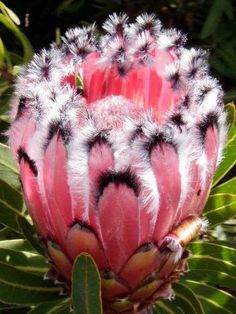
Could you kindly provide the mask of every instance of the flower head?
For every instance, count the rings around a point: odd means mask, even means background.
[[[185,270],[187,254],[185,247],[194,236],[205,228],[206,222],[199,217],[206,201],[214,172],[221,159],[226,132],[226,120],[222,99],[222,91],[217,80],[210,76],[206,59],[208,54],[200,49],[187,49],[183,47],[187,37],[173,29],[164,30],[153,14],[144,14],[138,17],[134,23],[129,23],[126,14],[112,14],[104,24],[106,34],[98,38],[94,26],[71,29],[67,31],[60,46],[54,44],[47,50],[42,50],[22,71],[16,85],[16,96],[12,103],[12,123],[9,133],[9,142],[19,164],[24,198],[37,230],[46,246],[48,254],[60,276],[70,284],[73,261],[80,252],[88,252],[93,256],[101,273],[104,308],[108,313],[125,312],[144,307],[158,299],[172,297],[171,284]]]

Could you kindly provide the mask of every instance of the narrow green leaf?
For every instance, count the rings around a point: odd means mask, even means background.
[[[204,212],[204,216],[209,220],[211,228],[219,224],[224,222],[229,219],[234,217],[236,214],[236,199],[235,195],[226,194],[222,194],[222,195],[218,194],[217,196],[211,197],[208,200],[206,208],[205,206],[206,211]]]
[[[12,31],[12,32],[15,36],[21,43],[23,48],[24,58],[24,62],[28,62],[32,57],[33,53],[33,49],[28,39],[20,30],[11,20],[9,17],[5,16],[2,14],[0,14],[0,23],[1,23],[10,30]]]
[[[74,264],[73,269],[72,295],[72,301],[74,310],[74,314],[102,314],[101,290],[101,286],[100,277],[97,267],[95,263],[89,254],[81,253],[77,258]]]
[[[37,274],[37,273],[41,276],[42,276],[47,272],[49,267],[47,263],[46,264],[46,259],[41,256],[34,253],[26,252],[19,252],[8,249],[2,248],[0,248],[0,262],[16,267],[16,268],[27,272],[31,272]]]
[[[3,63],[5,58],[5,48],[2,40],[0,37],[0,63]]]
[[[203,27],[201,34],[201,38],[203,39],[213,34],[217,28],[218,25],[220,20],[223,13],[224,7],[224,1],[214,0],[211,7],[209,11],[209,13]]]
[[[192,280],[200,282],[207,283],[214,286],[219,286],[233,290],[236,290],[236,275],[232,276],[226,273],[218,271],[219,270],[206,269],[208,270],[203,269],[199,269],[193,270],[189,269],[191,270],[189,272],[185,274],[184,279],[187,280]]]
[[[212,189],[210,194],[213,198],[215,195],[222,194],[229,194],[236,195],[236,177],[235,177],[231,179]]]
[[[154,314],[185,314],[185,313],[182,309],[172,302],[168,301],[170,300],[166,301],[165,300],[163,301],[158,301],[156,305],[154,306],[153,310]]]
[[[198,297],[204,309],[205,313],[216,313],[223,314],[228,313],[233,314],[231,313],[236,313],[236,298],[235,298],[230,294],[222,290],[215,288],[212,287],[206,284],[195,281],[185,280],[186,284],[191,288]]]
[[[224,157],[215,174],[213,181],[213,186],[215,186],[236,163],[236,130],[235,109],[234,112],[234,121],[233,125],[231,122],[231,127],[229,131],[228,138],[225,145],[224,150]],[[228,107],[229,116],[230,114],[230,119],[232,119],[232,112],[233,108],[231,105]]]
[[[236,114],[235,105],[232,101],[231,103],[228,103],[225,107],[225,108],[227,112],[227,121],[229,130],[233,127],[236,120]]]
[[[227,16],[229,19],[233,20],[234,18],[234,7],[232,5],[230,0],[224,0],[224,12]]]
[[[228,44],[227,41],[226,41],[223,48],[221,44],[218,48],[217,46],[217,53],[224,63],[226,67],[230,67],[230,69],[231,71],[236,69],[235,60],[235,47],[229,42]]]
[[[7,304],[0,302],[0,313],[3,314],[20,314],[27,313],[29,311],[29,307],[25,307],[24,305],[17,305]]]
[[[225,102],[232,101],[236,100],[236,88],[233,88],[231,89],[225,93],[224,98]]]
[[[20,25],[20,21],[17,15],[2,2],[1,1],[1,6],[2,12],[3,12],[8,15],[11,20],[17,25]]]
[[[209,219],[211,227],[224,222],[229,219],[234,217],[236,214],[236,177],[212,189],[212,190],[204,209],[204,215]]]
[[[16,174],[18,174],[18,170],[17,169],[16,164],[12,157],[12,154],[9,147],[6,145],[2,143],[0,143],[0,164],[4,165],[5,166],[10,170]]]
[[[70,313],[70,299],[66,298],[61,301],[47,302],[40,304],[34,307],[28,314],[40,314],[44,313],[51,314],[55,314]]]
[[[2,229],[1,227],[0,234],[0,241],[9,238],[9,236],[11,236],[12,231],[11,229],[7,227],[3,227]]]
[[[13,188],[2,180],[0,180],[0,223],[11,228],[12,229],[17,232],[21,232],[18,225],[17,218],[18,215],[22,215],[21,211],[22,211],[23,200],[22,199],[20,192]]]
[[[222,58],[218,57],[215,56],[217,55],[212,55],[210,59],[209,58],[209,62],[211,66],[211,67],[218,71],[222,76],[226,76],[226,77],[234,80],[236,78],[235,67],[231,68],[226,64]]]
[[[0,178],[7,183],[13,187],[17,189],[19,189],[20,188],[19,175],[18,171],[16,167],[16,164],[12,157],[12,155],[8,146],[4,144],[0,143]]]
[[[176,297],[172,302],[178,305],[181,309],[185,311],[185,313],[192,314],[190,313],[201,314],[205,314],[201,304],[198,299],[196,295],[191,289],[190,287],[182,283],[177,283],[173,284],[173,289],[175,293]]]
[[[220,260],[227,261],[232,263],[236,263],[236,243],[225,241],[212,241],[202,242],[204,241],[199,242],[195,241],[197,242],[192,242],[188,247],[188,249],[192,252],[193,256],[196,255],[201,255],[206,256],[208,255],[212,257]]]
[[[190,269],[192,270],[194,269],[199,270],[197,269],[208,270],[213,270],[226,273],[231,276],[235,278],[236,271],[236,267],[233,263],[216,258],[209,255],[198,255],[194,254],[188,261]]]
[[[0,250],[1,248],[6,249],[8,249],[21,252],[21,251],[26,252],[35,252],[33,248],[29,243],[29,242],[24,239],[13,239],[11,240],[4,240],[0,241]]]
[[[6,264],[0,262],[0,300],[5,303],[19,304],[24,305],[29,305],[38,304],[44,302],[56,300],[61,298],[59,295],[59,288],[55,287],[50,281],[46,281],[42,278],[37,275],[28,273]]]
[[[18,215],[17,220],[21,230],[25,237],[36,251],[40,253],[41,255],[45,255],[45,252],[42,245],[40,245],[39,240],[37,237],[37,234],[34,228],[28,221],[25,217],[19,216]]]

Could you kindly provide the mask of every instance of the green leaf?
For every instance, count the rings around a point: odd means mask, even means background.
[[[12,232],[12,231],[11,229],[7,227],[4,227],[0,229],[0,241],[3,240],[4,240],[10,237]]]
[[[19,189],[20,188],[19,175],[18,171],[16,167],[16,164],[12,157],[12,155],[8,146],[4,144],[0,143],[0,178],[7,183],[13,187],[17,189]]]
[[[236,118],[235,109],[233,106],[233,104],[229,104],[226,108],[228,109],[229,121],[231,121],[231,127],[229,130],[228,138],[225,145],[224,150],[224,157],[215,174],[213,181],[213,186],[215,186],[236,163]],[[232,120],[234,116],[234,124]]]
[[[5,48],[2,40],[0,37],[0,64],[4,62],[5,56]]]
[[[233,20],[234,18],[234,7],[232,5],[230,0],[224,0],[224,12],[227,16],[229,19]]]
[[[101,282],[99,273],[96,265],[92,258],[89,254],[83,253],[77,257],[73,267],[72,297],[72,301],[74,309],[74,314],[102,314],[101,289]]]
[[[28,221],[25,217],[19,216],[18,215],[17,220],[19,225],[22,232],[25,237],[36,251],[40,253],[41,255],[45,255],[45,253],[42,245],[40,245],[39,240],[38,238],[37,240],[37,235],[35,230],[34,228]]]
[[[0,115],[0,120],[6,123],[10,123],[10,119],[8,115]]]
[[[236,114],[235,105],[232,101],[231,103],[228,103],[225,107],[225,108],[227,112],[227,120],[229,131],[233,126],[234,128],[234,124],[236,121]]]
[[[236,187],[235,185],[236,181],[236,177],[233,178],[223,183],[222,184],[215,187],[211,190],[211,194],[210,194],[213,198],[215,195],[222,194],[229,194],[236,195]]]
[[[34,253],[26,252],[18,252],[10,249],[0,248],[0,262],[16,267],[18,269],[22,270],[26,272],[38,273],[41,277],[42,276],[47,272],[49,267],[47,263],[46,264],[46,259],[41,256]]]
[[[232,68],[225,64],[224,59],[223,61],[221,57],[217,58],[216,55],[212,55],[209,60],[210,65],[222,75],[234,80],[236,79],[235,66]]]
[[[3,314],[14,314],[14,313],[18,314],[23,313],[21,314],[26,313],[29,311],[29,308],[28,308],[23,305],[19,305],[5,304],[0,302],[0,313]]]
[[[16,190],[6,183],[4,181],[0,180],[0,223],[11,228],[12,229],[17,232],[21,232],[20,231],[17,220],[17,216],[22,214],[21,212],[23,203],[22,198],[20,192]]]
[[[236,100],[236,88],[233,88],[231,89],[225,93],[224,98],[225,102]]]
[[[4,13],[9,16],[9,17],[16,25],[20,25],[20,21],[17,15],[10,9],[1,1],[0,2],[0,8],[2,11]]]
[[[211,241],[207,242],[195,242],[191,243],[188,247],[192,252],[193,254],[188,261],[190,269],[190,271],[184,275],[184,279],[188,279],[200,281],[209,283],[214,286],[216,285],[234,290],[236,289],[236,269],[235,265],[236,259],[236,243],[231,242],[227,241]]]
[[[66,298],[62,300],[64,301],[45,302],[47,303],[40,304],[34,307],[28,314],[40,314],[44,313],[51,314],[61,314],[65,313],[69,314],[70,312],[70,299]]]
[[[235,298],[230,294],[222,290],[215,288],[212,287],[206,284],[193,281],[187,280],[185,281],[189,288],[191,288],[197,296],[201,303],[204,309],[205,313],[209,314],[212,313],[222,314],[229,313],[231,314],[236,312],[236,298]]]
[[[213,34],[216,30],[218,26],[220,20],[223,13],[224,7],[224,1],[214,0],[210,9],[206,20],[203,26],[201,34],[201,38],[203,39]]]
[[[0,23],[1,23],[10,30],[21,43],[23,48],[24,58],[24,62],[28,62],[32,57],[33,53],[33,49],[28,39],[12,21],[9,17],[5,16],[2,14],[0,14]]]
[[[59,288],[55,287],[51,282],[45,280],[37,275],[28,273],[6,264],[0,262],[0,300],[5,303],[8,303],[24,305],[29,305],[38,304],[44,302],[56,300],[61,298],[59,295]]]
[[[224,222],[229,219],[234,217],[236,214],[236,178],[234,178],[213,189],[209,197],[204,209],[204,215],[209,221],[211,227]]]
[[[182,283],[177,283],[173,284],[173,289],[175,293],[176,297],[172,302],[178,306],[183,310],[184,310],[184,313],[193,314],[191,313],[198,314],[205,314],[201,304],[198,299],[194,292],[192,291],[190,287]]]
[[[4,240],[0,241],[0,250],[1,248],[6,249],[8,249],[16,251],[31,252],[35,252],[31,245],[29,245],[28,241],[27,241],[24,239],[13,239],[11,240]]]
[[[234,264],[236,261],[236,243],[231,242],[227,241],[209,241],[205,242],[201,241],[197,242],[196,240],[196,242],[192,242],[188,247],[188,249],[192,252],[193,256],[196,255],[200,256],[201,255],[205,256],[208,255],[214,258],[221,260],[230,262]]]
[[[236,266],[231,262],[218,259],[209,255],[198,255],[194,254],[188,261],[190,269],[192,270],[194,269],[199,270],[197,269],[210,270],[217,270],[217,271],[226,273],[231,276],[234,277],[236,273]]]
[[[182,309],[172,302],[168,301],[170,300],[166,301],[165,300],[163,301],[158,301],[156,305],[155,304],[153,311],[154,309],[154,314],[183,314],[185,313]]]
[[[212,285],[215,286],[217,285],[222,287],[231,289],[232,290],[236,290],[236,276],[232,276],[226,273],[218,271],[219,270],[206,269],[208,270],[203,269],[191,270],[191,268],[189,272],[185,274],[184,279],[197,281],[200,282],[204,282]]]

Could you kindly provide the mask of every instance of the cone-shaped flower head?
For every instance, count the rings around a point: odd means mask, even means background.
[[[217,81],[209,75],[205,50],[184,48],[185,36],[173,29],[164,30],[155,16],[144,14],[138,17],[134,23],[128,23],[128,16],[113,14],[103,25],[107,35],[97,37],[94,25],[84,28],[68,29],[59,46],[55,44],[37,54],[29,64],[24,67],[16,85],[16,96],[12,104],[12,125],[9,131],[10,144],[19,164],[23,193],[27,207],[57,272],[70,284],[73,261],[80,252],[88,252],[95,260],[102,275],[102,294],[105,312],[109,313],[138,311],[159,298],[172,298],[171,284],[186,267],[187,251],[183,248],[204,227],[205,222],[199,218],[206,201],[214,172],[221,158],[226,131],[221,89]]]

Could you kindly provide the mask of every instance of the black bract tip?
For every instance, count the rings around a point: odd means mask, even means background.
[[[132,173],[130,169],[129,169],[125,171],[114,172],[116,171],[106,171],[108,172],[102,174],[99,179],[98,182],[98,189],[97,202],[102,195],[104,191],[108,186],[111,183],[118,185],[122,184],[127,186],[134,191],[135,195],[138,196],[139,192],[139,185],[136,176]]]
[[[18,162],[20,163],[22,159],[26,162],[27,162],[31,170],[36,177],[38,173],[38,172],[35,161],[30,158],[29,156],[22,147],[19,147],[18,151],[17,149],[18,158]]]

